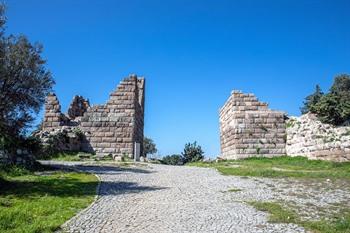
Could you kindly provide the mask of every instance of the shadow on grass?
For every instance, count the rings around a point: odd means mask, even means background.
[[[48,196],[71,197],[77,197],[96,194],[94,187],[97,187],[98,182],[81,182],[76,179],[69,178],[63,179],[56,178],[58,179],[53,179],[47,182],[45,181],[7,181],[3,183],[0,192],[0,196],[5,195],[29,199],[33,199]],[[167,188],[159,187],[151,187],[139,185],[133,182],[103,182],[100,187],[100,191],[99,195],[102,196],[114,195],[112,196],[121,195],[135,193],[142,193],[144,192],[161,190]]]
[[[155,171],[133,167],[111,166],[112,165],[82,165],[81,163],[77,162],[78,163],[70,162],[65,162],[56,161],[52,162],[46,163],[43,162],[45,166],[49,166],[55,169],[64,170],[68,171],[71,170],[77,170],[84,171],[92,173],[99,175],[110,175],[112,174],[131,173],[148,174],[155,173]]]
[[[56,173],[57,169],[62,170],[72,171],[72,169],[78,169],[82,171],[94,173],[100,175],[111,175],[122,174],[127,172],[147,174],[153,172],[147,170],[135,168],[122,168],[110,166],[89,166],[73,165],[75,166],[67,165],[60,165],[46,171],[50,173],[43,172],[34,179],[0,179],[0,197],[4,195],[9,195],[14,197],[18,197],[32,199],[48,196],[69,197],[78,197],[96,194],[96,188],[98,184],[98,181],[93,181],[89,180],[85,181],[73,176],[65,176],[64,173]],[[100,187],[100,191],[99,195],[103,196],[112,195],[120,195],[134,193],[139,193],[166,189],[161,187],[153,187],[143,186],[133,182],[103,181]]]
[[[78,179],[67,177],[63,178],[59,177],[52,178],[54,177],[46,179],[42,178],[37,180],[8,180],[3,183],[0,192],[0,196],[9,196],[32,199],[39,198],[47,196],[72,197],[84,196],[89,195],[93,195],[96,193],[96,189],[93,188],[98,185],[98,181],[92,182],[94,181],[83,182]]]
[[[82,166],[78,165],[73,168],[75,168],[84,171],[92,172],[93,173],[99,175],[101,175],[106,174],[104,175],[114,174],[131,173],[146,174],[150,174],[155,172],[155,171],[137,168],[131,167],[118,167],[105,165],[101,166]],[[67,170],[70,167],[66,167]]]

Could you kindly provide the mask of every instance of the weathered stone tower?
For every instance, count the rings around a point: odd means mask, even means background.
[[[50,93],[47,97],[46,99],[45,106],[45,113],[43,123],[43,129],[46,130],[50,131],[54,129],[63,125],[62,119],[61,106],[57,97],[54,93]]]
[[[74,127],[80,129],[84,135],[84,139],[81,144],[81,150],[88,152],[93,152],[105,154],[111,154],[114,156],[119,156],[126,155],[133,158],[135,145],[139,143],[141,155],[142,151],[144,124],[145,78],[139,78],[135,75],[131,75],[122,81],[114,92],[110,94],[110,97],[106,104],[90,107],[89,102],[80,96],[75,96],[70,107],[67,115],[61,113],[61,108],[58,100],[55,94],[50,94],[47,98],[45,106],[45,114],[42,131],[52,131],[66,129],[69,127]]]
[[[237,159],[255,156],[263,156],[270,157],[283,155],[286,153],[285,148],[286,133],[285,120],[285,116],[284,112],[270,110],[267,104],[258,101],[254,94],[244,94],[239,91],[233,91],[227,102],[225,104],[220,111],[220,129],[221,151],[221,159]]]

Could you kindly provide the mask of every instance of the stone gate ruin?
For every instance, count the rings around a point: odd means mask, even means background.
[[[269,109],[267,103],[259,102],[254,94],[245,94],[239,91],[233,91],[225,104],[220,110],[220,123],[221,159],[239,159],[251,157],[271,157],[284,155],[295,156],[304,156],[310,159],[330,160],[339,162],[350,161],[350,126],[334,126],[322,123],[317,117],[311,113],[306,114],[299,117],[287,117],[286,113]]]
[[[52,93],[47,97],[45,107],[45,114],[41,132],[52,132],[70,129],[77,131],[81,131],[82,140],[74,146],[67,148],[69,150],[76,150],[88,152],[94,152],[105,155],[112,154],[114,157],[127,155],[129,157],[133,157],[135,148],[139,148],[142,155],[142,145],[144,134],[144,113],[145,91],[145,78],[138,78],[135,74],[130,76],[121,81],[116,90],[110,94],[110,97],[106,104],[91,106],[89,101],[80,96],[75,96],[68,110],[68,114],[62,114],[59,101],[56,95]]]
[[[221,150],[221,158],[226,159],[238,159],[256,156],[262,156],[271,157],[287,153],[285,149],[286,137],[285,116],[284,112],[270,110],[267,104],[258,101],[254,94],[244,94],[239,91],[233,91],[227,102],[225,104],[220,111],[220,128]]]

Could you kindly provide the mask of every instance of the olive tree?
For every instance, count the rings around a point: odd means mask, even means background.
[[[146,157],[147,157],[148,154],[153,154],[157,153],[157,150],[156,145],[152,139],[147,137],[144,137],[143,144],[143,156]]]
[[[42,47],[39,43],[32,43],[23,35],[6,35],[5,30],[6,17],[5,16],[5,6],[0,4],[0,137],[0,141],[11,141],[22,136],[28,126],[33,122],[35,114],[39,112],[45,100],[45,98],[52,88],[54,81],[50,73],[45,66],[45,60],[41,57]],[[2,145],[7,143],[5,142]]]

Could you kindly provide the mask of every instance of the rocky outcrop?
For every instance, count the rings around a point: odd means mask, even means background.
[[[85,136],[84,134],[79,127],[75,127],[63,126],[62,127],[54,129],[50,131],[39,131],[34,134],[34,136],[40,139],[45,150],[46,149],[50,149],[47,147],[52,147],[52,150],[57,151],[75,151],[73,152],[83,151],[83,144],[85,140]]]
[[[320,122],[314,114],[306,114],[300,117],[291,117],[287,122],[287,136],[286,151],[289,156],[305,156],[311,159],[329,160],[342,162],[343,161],[350,161],[350,127],[343,126],[337,127]]]

